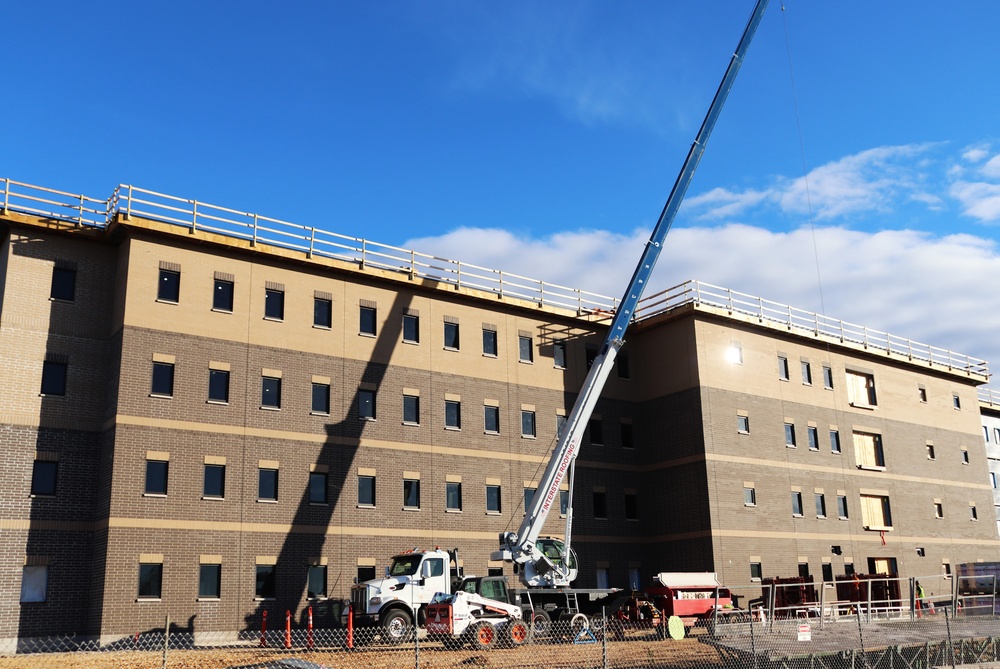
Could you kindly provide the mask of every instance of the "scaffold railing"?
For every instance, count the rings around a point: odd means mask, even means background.
[[[981,403],[996,407],[1000,407],[1000,390],[986,387],[988,388],[978,388],[978,398]]]

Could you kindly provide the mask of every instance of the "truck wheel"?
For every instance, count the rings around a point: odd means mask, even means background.
[[[485,621],[479,621],[472,626],[470,637],[473,647],[477,649],[484,650],[493,645],[497,635],[494,626]]]
[[[575,613],[569,621],[570,630],[574,639],[578,638],[583,631],[589,629],[590,622],[586,615],[582,613]]]
[[[400,644],[412,639],[413,630],[412,625],[412,619],[409,613],[400,609],[393,609],[385,614],[381,619],[381,624],[382,628],[381,635],[386,642],[392,644]]]
[[[510,647],[517,647],[523,645],[529,641],[530,633],[527,624],[521,620],[514,620],[505,626],[505,640]]]
[[[535,638],[549,634],[552,625],[549,613],[540,607],[536,607],[532,612],[531,625],[532,634]]]

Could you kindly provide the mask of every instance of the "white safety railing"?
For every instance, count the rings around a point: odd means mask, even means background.
[[[0,201],[0,211],[5,212],[11,210],[46,218],[69,222],[81,227],[105,227],[115,206],[114,197],[102,200],[76,194],[31,185],[2,178],[0,185],[2,189]]]
[[[645,298],[639,304],[636,311],[636,320],[643,320],[688,304],[698,304],[725,310],[731,314],[754,318],[759,322],[784,328],[796,334],[817,337],[821,336],[914,361],[984,377],[989,375],[987,361],[918,342],[902,337],[758,297],[694,280],[690,280]]]
[[[978,388],[978,398],[981,403],[990,405],[991,406],[1000,407],[1000,390],[989,388]]]

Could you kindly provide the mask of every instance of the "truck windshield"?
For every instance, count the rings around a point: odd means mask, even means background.
[[[402,555],[394,558],[389,571],[389,576],[411,576],[417,573],[420,562],[420,556],[414,555]]]

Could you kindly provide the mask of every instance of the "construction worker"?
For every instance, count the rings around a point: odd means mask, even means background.
[[[915,581],[915,606],[918,617],[922,617],[922,611],[923,605],[922,601],[925,596],[925,592],[922,586],[919,581]]]

